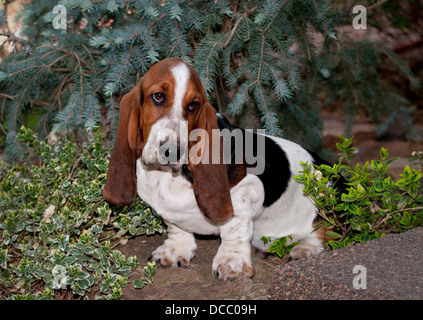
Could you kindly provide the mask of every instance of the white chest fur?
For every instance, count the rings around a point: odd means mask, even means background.
[[[186,179],[179,174],[175,174],[165,169],[150,168],[145,166],[140,159],[137,162],[137,178],[138,192],[139,196],[155,210],[167,223],[173,224],[188,232],[203,234],[219,234],[218,228],[205,218],[197,204],[192,186]]]

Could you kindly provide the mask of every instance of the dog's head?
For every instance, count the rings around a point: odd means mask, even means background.
[[[179,58],[168,58],[154,65],[131,91],[123,97],[120,103],[119,123],[109,167],[108,175],[103,194],[107,201],[120,205],[128,205],[134,201],[137,193],[136,168],[136,160],[140,158],[144,165],[169,167],[177,173],[185,163],[192,173],[194,193],[198,204],[205,216],[215,222],[223,221],[233,215],[226,167],[221,160],[222,144],[218,129],[216,112],[208,100],[198,75],[186,62]]]

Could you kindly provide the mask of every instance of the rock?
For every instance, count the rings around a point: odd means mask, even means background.
[[[305,260],[297,260],[280,266],[276,269],[270,290],[270,295],[272,300],[287,299],[303,300],[326,299],[354,299],[365,300],[394,299],[419,300],[423,299],[423,228],[420,227],[401,234],[391,234],[384,237],[363,243],[347,248],[342,248],[335,251],[326,251],[316,258]]]

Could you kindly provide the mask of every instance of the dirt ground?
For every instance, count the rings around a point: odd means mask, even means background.
[[[159,267],[153,279],[153,285],[137,290],[133,289],[131,285],[123,289],[123,298],[127,300],[136,300],[140,299],[147,300],[212,300],[216,299],[223,300],[227,299],[244,300],[269,300],[269,290],[274,271],[280,260],[276,257],[270,257],[265,260],[253,255],[253,261],[256,271],[255,276],[251,279],[240,277],[231,281],[221,281],[214,278],[212,274],[212,260],[217,251],[220,241],[219,237],[197,238],[198,252],[187,268],[167,268]],[[118,248],[125,254],[136,254],[140,261],[140,269],[133,273],[134,280],[142,275],[142,269],[147,262],[148,257],[156,247],[162,244],[166,237],[165,235],[155,235],[153,236],[141,236],[131,240],[125,245]]]
[[[266,300],[270,298],[269,292],[276,268],[280,264],[287,263],[287,259],[280,260],[275,256],[271,256],[264,260],[252,253],[256,274],[251,280],[240,277],[231,281],[219,281],[213,277],[211,268],[213,258],[217,251],[220,241],[218,237],[197,238],[198,252],[187,268],[158,268],[152,285],[136,290],[130,285],[123,289],[123,298],[129,300],[164,300],[168,299],[183,300],[212,300],[216,299],[255,300]],[[374,132],[375,126],[369,120],[357,118],[352,134],[356,137],[353,146],[358,149],[357,160],[363,163],[367,160],[379,158],[379,151],[382,146],[388,149],[390,158],[400,157],[400,159],[393,163],[391,169],[395,174],[399,174],[408,162],[407,160],[415,150],[423,150],[423,141],[407,141],[404,133],[400,128],[392,127],[386,139],[382,141],[376,140]],[[140,269],[133,273],[134,280],[142,275],[142,269],[147,263],[147,259],[154,250],[163,243],[166,237],[165,235],[155,235],[153,236],[141,236],[131,240],[125,245],[118,247],[126,256],[136,255],[140,262]],[[335,149],[335,143],[339,141],[337,136],[344,133],[345,124],[339,116],[333,113],[327,112],[321,115],[325,128],[323,135],[327,148]],[[423,125],[421,121],[416,123],[416,129],[423,138]]]

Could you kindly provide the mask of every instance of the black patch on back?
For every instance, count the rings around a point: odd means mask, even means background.
[[[259,160],[257,161],[265,161],[263,173],[256,176],[263,182],[265,197],[263,206],[268,207],[278,200],[286,189],[291,175],[289,166],[289,162],[285,153],[275,141],[266,136],[264,140],[265,146],[265,155],[257,156],[258,149],[257,144],[263,141],[263,137],[257,138],[257,134],[253,133],[253,156]],[[243,142],[244,164],[248,167],[256,167],[258,164],[253,164],[249,165],[245,160],[245,130],[232,125],[226,118],[221,115],[218,115],[218,125],[220,130],[227,129],[232,132],[235,129],[241,129],[244,138]],[[231,172],[234,168],[235,164],[235,154],[234,139],[232,139],[232,145],[231,164],[227,164],[228,174],[230,177]]]
[[[264,186],[265,196],[263,207],[268,207],[278,200],[286,189],[289,181],[291,177],[291,173],[288,159],[285,152],[283,150],[274,140],[266,136],[265,139],[265,167],[264,172],[260,175],[258,175]]]

